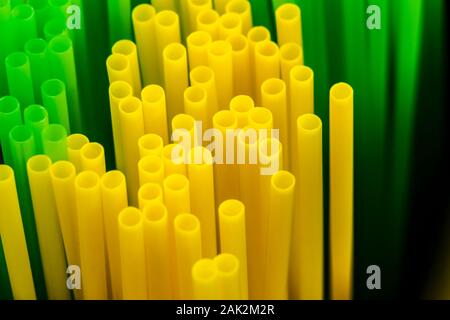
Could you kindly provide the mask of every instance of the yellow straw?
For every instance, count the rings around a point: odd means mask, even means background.
[[[54,195],[52,189],[50,170],[51,162],[50,158],[44,155],[36,155],[28,160],[27,165],[27,171],[33,205],[34,214],[36,219],[36,224],[43,267],[48,298],[52,300],[67,300],[71,298],[66,286],[66,280],[67,276],[65,271],[67,267],[64,247]]]
[[[140,158],[142,159],[144,157],[149,155],[160,156],[161,156],[164,145],[164,142],[161,136],[155,134],[149,133],[151,134],[146,134],[139,138],[138,142]]]
[[[232,48],[230,44],[223,40],[219,40],[212,42],[208,49],[208,65],[213,71],[215,75],[219,110],[225,109],[228,105],[233,95],[233,65]]]
[[[161,185],[164,179],[164,169],[163,160],[158,156],[154,155],[146,156],[139,160],[138,164],[139,178],[139,186],[142,186],[147,183],[155,183]]]
[[[280,61],[279,50],[278,45],[274,42],[268,41],[264,41],[266,42],[261,42],[255,45],[254,66],[255,82],[255,86],[256,104],[260,106],[262,102],[261,91],[261,86],[267,79],[276,78],[280,78]]]
[[[251,82],[252,80],[250,62],[250,49],[249,45],[248,40],[245,35],[239,34],[232,34],[226,38],[226,41],[230,43],[232,47],[233,67],[233,96],[242,95],[247,95],[251,96],[253,94],[252,90],[253,87]]]
[[[241,289],[240,268],[240,264],[238,259],[235,255],[227,253],[222,253],[214,258],[214,262],[218,271],[218,276],[220,299],[227,300],[237,300],[241,299],[242,295]]]
[[[163,88],[157,85],[149,85],[144,88],[141,93],[143,110],[144,122],[145,133],[153,133],[159,135],[163,140],[165,145],[169,142],[168,131],[167,111],[166,104],[166,98],[165,93]]]
[[[275,12],[275,16],[278,42],[280,46],[289,43],[295,43],[303,47],[302,36],[302,32],[301,13],[299,5],[289,3],[280,6]]]
[[[141,92],[142,85],[141,84],[141,79],[139,65],[137,48],[136,44],[129,40],[119,40],[113,45],[112,50],[112,54],[120,54],[124,55],[127,59],[131,70],[132,78],[132,85],[135,96]]]
[[[207,94],[208,114],[209,119],[212,119],[213,116],[219,109],[218,103],[216,78],[214,72],[211,68],[204,66],[200,66],[193,69],[190,73],[190,81],[192,86],[197,86],[201,87],[205,90]]]
[[[242,21],[242,31],[245,36],[248,32],[253,26],[253,24],[251,8],[250,2],[247,0],[232,0],[227,3],[225,10],[228,13],[232,12],[235,13],[239,14],[240,17]]]
[[[122,296],[124,300],[143,300],[147,299],[147,288],[146,269],[143,222],[144,218],[143,213],[138,209],[132,207],[128,207],[119,212],[118,220],[120,253],[122,280]]]
[[[242,20],[238,13],[230,12],[222,15],[219,20],[218,37],[220,40],[224,40],[229,36],[242,34]]]
[[[68,157],[69,161],[75,165],[77,173],[82,171],[81,154],[81,150],[83,146],[89,143],[89,139],[84,135],[80,134],[73,134],[67,137]]]
[[[13,170],[8,166],[4,165],[0,165],[0,233],[7,265],[9,277],[14,299],[29,300],[35,300],[36,296],[25,238],[22,221],[16,189],[14,174]]]
[[[199,66],[207,66],[207,53],[208,47],[212,41],[211,35],[205,31],[195,31],[190,34],[187,38],[187,44],[189,63],[189,69],[192,70]]]
[[[156,183],[146,183],[140,187],[138,194],[139,202],[139,209],[144,210],[148,205],[158,203],[163,203],[163,191],[161,185]]]
[[[88,170],[96,172],[100,177],[106,172],[106,167],[105,160],[104,149],[102,145],[98,143],[87,143],[80,149],[81,163],[82,171],[86,171]]]
[[[193,298],[197,300],[218,300],[221,298],[220,293],[220,285],[218,275],[218,271],[217,267],[215,263],[212,259],[200,259],[193,265],[192,270],[193,294]]]
[[[197,30],[200,31],[204,31],[210,34],[212,40],[214,41],[218,39],[219,17],[220,19],[220,17],[217,11],[210,9],[202,12],[198,14],[197,19]]]
[[[353,89],[348,84],[342,83],[338,83],[331,88],[330,93],[330,215],[331,279],[331,299],[352,299],[353,255]]]

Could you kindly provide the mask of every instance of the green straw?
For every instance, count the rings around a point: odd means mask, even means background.
[[[30,62],[30,66],[34,89],[34,96],[37,103],[42,103],[41,91],[40,89],[43,82],[50,78],[50,70],[48,65],[47,50],[47,43],[44,39],[36,38],[28,41],[25,45],[25,52],[28,56]]]
[[[12,33],[10,30],[10,19],[11,11],[10,4],[9,0],[0,0],[0,39],[2,39],[0,42],[0,97],[7,94],[8,90],[6,78],[6,71],[4,61],[5,57],[15,49],[11,45],[12,41],[11,40]]]
[[[63,82],[57,79],[50,79],[43,83],[41,87],[43,100],[43,105],[47,110],[49,117],[49,123],[60,124],[66,129],[67,133],[71,133],[70,127],[67,100],[65,86]]]
[[[23,50],[25,43],[30,39],[37,37],[37,29],[35,13],[33,7],[27,4],[20,4],[12,8],[12,24],[14,32],[15,48],[17,50]]]
[[[390,246],[391,265],[397,275],[401,271],[399,266],[404,248],[405,242],[406,215],[408,210],[407,204],[410,191],[409,185],[410,181],[412,144],[416,110],[416,102],[418,86],[418,71],[421,54],[422,35],[423,1],[419,0],[410,1],[398,0],[391,3],[393,7],[393,14],[398,24],[393,30],[396,63],[395,72],[395,82],[394,113],[393,142],[391,147],[392,163],[391,171],[392,183],[390,191],[391,219],[391,224],[394,228],[389,236],[391,237]]]
[[[9,139],[9,133],[11,129],[18,125],[22,124],[22,114],[20,108],[19,101],[15,97],[9,96],[5,96],[0,99],[0,141],[3,155],[3,159],[5,164],[12,165],[12,161],[11,150]]]
[[[131,5],[130,0],[108,0],[107,5],[108,3],[109,37],[109,42],[111,47],[116,41],[124,39],[131,39]]]
[[[48,0],[50,15],[53,18],[59,17],[65,19],[67,18],[67,14],[66,11],[70,4],[71,6],[71,0]]]
[[[43,142],[44,148],[44,153],[54,162],[62,160],[68,160],[67,147],[67,132],[63,126],[58,124],[50,124],[43,130],[42,135]]]
[[[27,125],[32,129],[35,143],[36,153],[41,154],[44,152],[42,138],[42,133],[45,128],[49,125],[48,118],[48,114],[45,108],[39,105],[31,105],[24,109],[24,121],[25,125]]]
[[[0,236],[0,300],[13,300],[12,290],[10,284],[6,261],[4,254],[3,247],[1,239],[1,234]]]
[[[47,41],[49,41],[55,37],[58,36],[68,36],[68,32],[65,19],[58,18],[54,18],[45,23],[43,31],[44,36]]]
[[[35,142],[32,129],[25,125],[20,125],[15,127],[10,131],[9,135],[12,159],[12,168],[14,169],[23,224],[34,282],[38,299],[46,299],[45,284],[42,265],[36,228],[26,168],[26,164],[29,158],[36,154]]]
[[[34,94],[33,84],[31,75],[30,62],[28,57],[25,53],[21,52],[17,52],[9,55],[5,60],[9,90],[9,92],[11,95],[16,97],[19,101],[22,109],[29,105],[34,103],[35,99]]]
[[[78,87],[72,43],[68,37],[64,36],[58,36],[49,41],[49,57],[52,76],[64,82],[66,86],[69,111],[70,127],[76,132],[83,133],[82,117],[78,93]]]
[[[276,42],[276,34],[274,18],[272,4],[272,0],[250,0],[251,7],[252,11],[253,23],[256,26],[264,26],[270,31],[272,40]]]
[[[28,3],[34,8],[36,17],[37,31],[39,37],[43,37],[44,35],[43,30],[46,23],[51,17],[50,12],[50,7],[48,3],[48,0],[29,0]]]

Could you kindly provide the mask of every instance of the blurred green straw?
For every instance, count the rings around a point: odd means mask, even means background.
[[[29,5],[33,7],[35,12],[37,29],[37,33],[39,37],[43,37],[44,35],[43,33],[44,27],[47,21],[50,20],[51,16],[50,11],[49,0],[28,0]]]
[[[272,0],[250,0],[251,7],[252,11],[253,23],[254,26],[264,26],[270,31],[272,40],[276,42],[276,34],[274,18],[272,3]]]
[[[109,43],[111,47],[116,41],[124,39],[131,39],[131,5],[130,0],[108,0],[107,4],[108,8]]]
[[[23,51],[24,47],[24,44],[30,39],[37,37],[37,29],[35,13],[34,8],[28,4],[20,4],[13,7],[12,12],[12,27],[14,31],[14,36],[15,50]]]
[[[5,96],[0,99],[0,141],[2,150],[3,158],[5,164],[12,165],[12,160],[10,144],[9,137],[9,133],[11,129],[18,125],[22,124],[22,114],[20,108],[19,101],[15,97],[11,96]]]
[[[60,18],[55,18],[46,22],[44,26],[43,33],[46,40],[49,41],[55,37],[58,36],[68,36],[68,32],[65,20]]]
[[[68,160],[67,149],[67,133],[65,129],[62,125],[56,124],[49,124],[42,132],[42,137],[44,149],[44,153],[54,162],[64,160]]]
[[[0,39],[2,39],[0,42],[0,97],[7,94],[8,90],[6,78],[6,71],[4,61],[7,55],[13,51],[12,43],[11,38],[12,32],[10,32],[10,21],[11,9],[9,0],[0,0]]]
[[[30,63],[28,56],[22,52],[18,52],[8,55],[5,61],[6,67],[9,91],[10,95],[15,96],[19,100],[22,110],[27,106],[34,103],[35,99],[34,94],[33,82],[32,81]]]
[[[35,149],[37,154],[42,154],[44,151],[42,139],[42,132],[49,124],[48,118],[48,114],[45,108],[39,105],[34,104],[27,107],[24,111],[24,121],[25,125],[28,125],[31,129],[33,133],[35,144]]]
[[[65,86],[63,82],[58,79],[50,79],[45,82],[41,86],[43,101],[43,105],[46,109],[48,113],[49,117],[49,123],[56,124],[61,124],[66,130],[69,135],[71,131],[70,126],[66,93]]]
[[[29,158],[37,153],[32,129],[25,125],[20,125],[15,127],[10,131],[9,135],[12,159],[12,168],[14,169],[21,212],[32,272],[37,295],[38,299],[46,299],[45,283],[35,222],[26,168],[26,164]]]
[[[410,192],[410,181],[413,137],[418,89],[418,75],[421,52],[423,20],[423,0],[397,0],[390,3],[392,7],[392,13],[397,22],[396,28],[392,28],[395,53],[395,88],[393,123],[393,141],[391,147],[392,165],[390,173],[392,180],[390,192],[391,218],[395,230],[392,230],[390,245],[392,259],[390,264],[400,272],[402,255],[405,243],[406,222],[408,209],[408,199]]]
[[[35,102],[42,103],[41,91],[40,89],[43,82],[50,78],[50,74],[49,63],[47,56],[47,43],[44,39],[36,38],[34,39],[30,39],[25,45],[25,52],[29,59],[30,63],[30,67],[34,89]]]
[[[82,116],[79,97],[78,87],[72,42],[67,36],[58,36],[49,41],[49,57],[52,76],[64,82],[66,86],[69,111],[70,126],[74,132],[83,132]]]

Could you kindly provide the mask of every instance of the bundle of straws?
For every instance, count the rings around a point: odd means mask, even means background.
[[[253,24],[251,3],[245,0],[216,1],[213,9],[212,0],[158,1],[133,7],[130,26],[134,32],[134,41],[120,38],[127,25],[130,1],[109,1],[110,16],[124,23],[110,30],[114,39],[110,56],[106,59],[110,108],[104,105],[85,106],[78,89],[97,80],[82,78],[84,57],[81,52],[87,36],[63,23],[69,9],[70,1],[33,1],[12,5],[9,0],[0,2],[1,57],[7,67],[0,74],[8,94],[0,98],[0,141],[5,165],[0,165],[0,229],[4,262],[0,261],[2,284],[9,282],[14,299],[69,299],[72,295],[79,299],[324,299],[324,257],[322,121],[314,112],[314,72],[303,63],[301,11],[296,4],[283,4],[275,11],[276,43],[266,27]],[[338,83],[331,88],[329,97],[330,229],[331,298],[346,299],[352,298],[353,232],[353,88],[345,83]],[[104,109],[111,114],[113,146],[90,142],[84,131],[83,114],[91,108]],[[105,150],[114,149],[115,170],[107,171]],[[108,125],[91,118],[100,131]]]

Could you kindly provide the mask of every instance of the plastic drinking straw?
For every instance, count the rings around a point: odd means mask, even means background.
[[[164,78],[164,87],[166,94],[168,120],[169,122],[176,115],[183,112],[183,94],[188,85],[188,77],[187,54],[186,49],[182,44],[176,43],[172,43],[167,45],[163,52]]]
[[[110,109],[113,134],[114,150],[115,154],[116,166],[118,170],[124,170],[124,165],[122,141],[121,139],[119,117],[119,105],[122,100],[128,98],[132,96],[132,88],[130,84],[124,81],[115,81],[110,84],[109,91]]]
[[[50,123],[62,125],[69,134],[70,132],[70,124],[68,110],[66,91],[64,83],[60,80],[56,79],[49,79],[43,83],[40,89],[42,97],[43,105],[46,109],[48,113]]]
[[[34,137],[36,152],[41,154],[44,152],[43,145],[42,136],[42,132],[48,125],[48,114],[45,108],[39,105],[30,105],[24,109],[24,121],[25,125],[27,125],[32,129]]]
[[[5,96],[0,99],[0,140],[3,158],[5,164],[12,165],[12,159],[10,143],[9,138],[9,133],[11,129],[18,125],[22,124],[22,116],[20,108],[19,101],[15,97],[9,96]]]
[[[107,299],[106,258],[105,251],[105,246],[104,227],[102,209],[102,201],[100,183],[100,178],[95,172],[89,171],[85,171],[78,174],[75,180],[76,213],[78,220],[78,231],[79,237],[81,270],[83,271],[82,284],[84,300],[102,300]]]
[[[143,108],[145,133],[152,133],[160,136],[163,140],[164,144],[169,144],[168,129],[167,113],[166,104],[166,98],[165,93],[163,88],[157,85],[149,85],[144,88],[141,93],[142,104]]]
[[[178,6],[176,12],[179,17],[181,33],[182,40],[186,39],[189,34],[189,17],[188,13],[187,2],[189,0],[179,0],[178,2]]]
[[[136,92],[136,88],[133,85],[133,75],[130,62],[125,55],[116,53],[111,55],[107,58],[106,63],[108,74],[109,82],[111,86],[114,82],[121,81],[128,83],[133,89],[133,95],[138,96],[139,92]]]
[[[78,221],[76,208],[75,189],[76,168],[71,162],[65,161],[59,161],[50,166],[50,173],[58,216],[64,244],[68,265],[75,265],[80,266],[80,255],[78,227]],[[74,292],[77,299],[82,299],[82,290],[75,289]]]
[[[214,9],[221,15],[225,13],[225,11],[227,4],[231,1],[229,0],[214,0]]]
[[[138,98],[130,97],[123,100],[119,104],[119,116],[120,134],[124,163],[124,172],[127,178],[127,186],[129,201],[131,205],[137,205],[138,203],[137,194],[139,186],[139,181],[137,164],[139,159],[138,139],[144,134],[144,126],[142,108],[142,103]]]
[[[230,101],[233,96],[233,61],[231,44],[223,40],[216,40],[210,45],[208,51],[208,65],[213,71],[215,75],[219,110],[223,110],[228,106]]]
[[[50,72],[48,64],[47,55],[47,44],[45,40],[38,38],[34,39],[30,39],[25,45],[25,52],[28,56],[30,64],[30,68],[34,87],[34,95],[35,99],[38,103],[42,103],[41,90],[41,86],[43,82],[50,78]]]
[[[229,36],[242,34],[242,29],[243,31],[241,18],[238,13],[231,12],[229,13],[225,13],[221,16],[219,20],[218,35],[218,39],[223,40],[224,40]]]
[[[22,221],[16,189],[13,169],[6,165],[0,165],[0,194],[2,206],[0,208],[0,230],[3,247],[14,299],[19,299],[32,300],[36,299],[35,288],[33,282],[32,272],[29,259]]]
[[[304,49],[297,44],[293,43],[288,43],[280,46],[280,60],[281,78],[286,84],[288,88],[290,79],[290,73],[291,69],[295,66],[304,64],[303,50]]]
[[[338,83],[331,88],[330,93],[330,228],[331,295],[332,299],[350,299],[352,295],[353,251],[353,89],[348,84],[342,83]]]
[[[275,14],[277,37],[277,43],[281,46],[287,43],[294,43],[299,45],[303,47],[302,33],[302,29],[301,14],[300,7],[294,4],[284,4],[276,9]]]
[[[179,17],[174,11],[164,10],[157,13],[155,19],[156,49],[157,58],[158,66],[157,71],[158,69],[159,80],[157,84],[164,85],[165,81],[164,74],[164,63],[163,52],[167,45],[174,43],[179,43],[181,42]]]
[[[421,55],[421,48],[423,33],[423,11],[424,1],[417,0],[412,3],[401,1],[395,4],[393,8],[395,14],[406,8],[406,12],[402,13],[398,26],[394,35],[394,40],[396,51],[395,87],[396,93],[394,100],[394,124],[393,139],[391,152],[393,160],[391,170],[392,178],[391,191],[392,214],[395,221],[396,229],[392,231],[392,236],[390,244],[392,250],[391,259],[396,259],[404,246],[405,240],[405,224],[407,212],[406,200],[410,192],[409,174],[411,170],[413,133],[416,115],[416,101],[418,86],[418,71]],[[395,266],[400,266],[400,262],[391,262]],[[397,273],[401,272],[398,267]]]
[[[265,41],[267,42],[261,42],[255,45],[255,57],[254,61],[255,79],[255,86],[256,104],[260,106],[262,102],[261,93],[261,87],[264,82],[268,79],[273,78],[280,78],[280,63],[279,48],[275,42]]]
[[[217,138],[219,142],[215,149],[214,179],[215,181],[215,198],[217,203],[220,203],[228,199],[239,199],[240,192],[239,183],[239,167],[236,163],[235,158],[235,152],[236,138],[234,133],[237,128],[237,118],[233,112],[229,110],[222,110],[215,114],[213,118],[213,125],[214,129],[219,130],[222,137],[221,139]],[[231,133],[231,135],[226,132]]]
[[[158,12],[161,11],[166,10],[177,11],[177,5],[176,0],[152,0],[152,4]]]
[[[133,9],[132,15],[132,19],[139,58],[139,63],[142,74],[142,78],[144,86],[156,83],[158,83],[159,75],[157,70],[158,62],[156,52],[156,40],[154,20],[156,13],[154,6],[147,4],[141,4]]]
[[[197,30],[197,18],[200,13],[206,10],[208,10],[212,9],[212,0],[186,0],[186,6],[188,18],[188,31],[187,35],[188,35]]]
[[[275,21],[274,20],[272,4],[272,0],[250,0],[254,25],[259,26],[263,26],[269,30],[273,39],[276,39]]]
[[[9,142],[11,150],[11,165],[14,171],[22,217],[27,244],[31,267],[33,272],[33,278],[36,291],[36,295],[38,299],[45,299],[45,282],[42,267],[38,241],[29,187],[26,171],[26,164],[29,158],[36,154],[35,142],[32,130],[28,126],[22,125],[17,125],[9,133]]]
[[[186,40],[188,52],[189,65],[189,69],[192,70],[199,66],[207,66],[207,53],[208,47],[212,41],[211,35],[205,31],[195,31],[188,36]]]
[[[188,179],[183,175],[177,174],[172,174],[164,179],[163,184],[164,197],[164,201],[168,211],[169,217],[169,224],[172,225],[175,217],[183,213],[187,213],[191,212],[190,193],[190,183]]]
[[[246,0],[232,0],[227,3],[225,10],[228,14],[229,13],[233,12],[239,14],[240,17],[242,21],[242,32],[245,36],[253,26],[252,14],[251,9],[250,3]]]
[[[175,243],[176,262],[178,286],[177,296],[181,299],[192,299],[193,295],[192,276],[191,277],[192,268],[195,262],[202,258],[201,229],[200,223],[197,217],[189,213],[182,213],[175,218],[173,222],[174,229]]]
[[[68,160],[67,145],[67,133],[63,126],[56,124],[51,124],[42,130],[42,135],[43,147],[44,153],[50,157],[53,162],[64,160]]]
[[[104,149],[102,145],[98,143],[87,143],[82,147],[80,151],[82,171],[92,171],[96,173],[101,177],[106,173],[106,169]]]
[[[123,39],[131,39],[131,5],[130,0],[108,0],[107,4],[108,10],[109,44],[112,45],[117,41]]]
[[[163,148],[164,148],[164,142],[160,135],[150,133],[142,136],[138,141],[139,151],[140,157],[141,159],[146,156],[150,155],[161,156]]]
[[[9,278],[7,266],[3,248],[2,241],[0,241],[0,299],[3,300],[11,300],[13,299],[13,295],[11,286]],[[0,238],[1,240],[1,235]]]
[[[291,169],[295,176],[297,174],[297,169],[294,164],[298,163],[298,158],[297,127],[297,120],[299,116],[309,113],[314,113],[314,75],[313,70],[306,66],[296,66],[291,69],[290,76],[290,95],[289,100],[290,102],[288,114],[289,124],[289,141],[290,159]]]
[[[49,43],[49,59],[51,67],[52,76],[65,83],[67,96],[70,125],[71,130],[75,132],[83,132],[83,124],[81,123],[82,115],[78,93],[78,88],[72,42],[67,36],[55,36]]]
[[[8,83],[9,91],[10,95],[14,96],[19,100],[22,110],[29,105],[34,103],[35,99],[29,59],[25,53],[21,52],[17,52],[11,54],[7,56],[5,61],[6,65],[6,71]]]
[[[112,299],[122,299],[122,284],[119,247],[119,237],[117,224],[119,213],[128,206],[127,200],[126,181],[124,174],[119,171],[109,171],[101,177],[100,183],[105,231],[106,246],[108,258],[108,265],[110,272],[109,276],[111,280],[112,294]]]
[[[187,114],[193,117],[196,121],[200,121],[203,127],[207,129],[212,127],[211,121],[211,117],[209,117],[208,102],[207,91],[203,88],[199,86],[193,86],[187,88],[184,93],[184,109]]]
[[[190,71],[190,82],[192,86],[199,86],[205,89],[207,93],[208,105],[209,114],[209,118],[212,118],[215,113],[219,110],[218,103],[216,84],[216,79],[214,71],[210,68],[205,66],[199,66]]]
[[[234,113],[237,118],[237,127],[241,129],[241,128],[245,128],[248,124],[248,112],[255,107],[253,99],[250,96],[246,95],[238,95],[233,98],[230,102],[230,110]]]
[[[63,242],[55,200],[52,188],[50,172],[51,161],[49,157],[44,155],[36,155],[29,159],[27,165],[27,170],[34,211],[42,261],[48,298],[52,300],[66,300],[70,299],[70,294],[66,286],[66,270],[67,266]]]
[[[262,135],[265,130],[267,133],[266,137],[270,136],[269,135],[269,130],[273,128],[273,116],[270,110],[266,108],[262,107],[255,107],[250,110],[248,116],[248,127],[258,130],[257,135],[258,133],[258,140],[261,140]]]
[[[185,158],[185,163],[187,164],[189,160],[188,153],[192,147],[197,146],[197,132],[198,128],[196,126],[195,120],[192,116],[182,113],[175,115],[171,122],[172,126],[172,139],[174,143],[179,143],[181,148],[184,152]],[[189,147],[186,147],[189,142]]]
[[[324,241],[323,194],[322,145],[322,124],[320,118],[312,114],[303,114],[297,121],[298,164],[297,165],[297,188],[298,210],[294,220],[294,233],[291,254],[291,294],[296,299],[320,300],[324,298]]]
[[[192,278],[193,292],[193,299],[198,300],[217,300],[221,299],[220,282],[219,283],[218,269],[216,263],[211,259],[203,258],[194,263],[191,274]]]
[[[242,297],[242,293],[240,279],[240,263],[238,259],[235,255],[227,253],[221,253],[220,255],[216,256],[213,260],[215,264],[218,271],[219,292],[221,293],[221,299],[228,300],[238,300]]]
[[[265,298],[270,299],[288,299],[288,280],[292,222],[293,207],[295,194],[295,189],[296,179],[290,172],[284,171],[279,171],[270,177],[269,207],[268,214],[267,246],[265,260],[266,268],[264,280],[264,288]]]
[[[276,78],[272,78],[263,82],[261,89],[262,103],[261,105],[271,111],[273,118],[273,127],[280,130],[279,135],[282,146],[288,146],[288,140],[289,130],[287,114],[288,114],[286,85],[284,81]],[[283,164],[285,168],[288,168],[289,157],[288,148],[285,148],[283,156],[284,162]]]
[[[65,19],[58,18],[54,18],[54,19],[47,21],[44,26],[44,36],[46,41],[50,41],[53,38],[57,36],[68,36],[68,32],[66,23]]]
[[[67,147],[68,159],[75,167],[77,172],[81,172],[82,170],[81,157],[81,150],[83,146],[89,143],[89,139],[84,135],[80,134],[73,134],[67,137]]]
[[[241,294],[239,299],[248,300],[247,262],[246,217],[244,204],[240,201],[230,199],[232,200],[227,200],[220,204],[218,211],[220,231],[220,244],[221,252],[235,255],[240,264],[240,269],[239,273]]]
[[[187,176],[187,170],[186,165],[184,160],[185,156],[184,149],[176,148],[177,144],[169,144],[164,147],[162,152],[162,156],[164,169],[165,178],[172,174],[179,174]]]
[[[232,47],[233,67],[233,96],[242,95],[252,95],[252,87],[250,71],[250,56],[248,39],[244,35],[240,34],[234,34],[226,38],[226,41],[230,43]]]
[[[162,203],[156,202],[147,204],[143,210],[144,216],[144,229],[147,270],[147,278],[148,282],[147,286],[149,299],[170,299],[173,297],[172,292],[172,286],[170,270],[171,270],[169,238],[169,230],[168,213],[166,208]]]
[[[146,263],[144,240],[144,225],[143,227],[144,218],[143,214],[140,210],[133,207],[129,207],[122,210],[118,215],[120,256],[122,279],[122,298],[125,300],[143,300],[147,299],[147,286]]]
[[[194,147],[189,154],[190,160],[188,166],[188,175],[190,184],[197,187],[191,189],[190,196],[191,209],[193,214],[197,216],[203,229],[202,236],[202,247],[203,257],[213,258],[217,253],[216,221],[214,191],[214,184],[213,161],[211,153],[208,149],[201,147]]]
[[[11,16],[12,20],[11,25],[14,31],[15,36],[14,36],[13,40],[15,44],[15,50],[22,51],[26,42],[30,39],[37,37],[37,29],[35,12],[32,6],[28,4],[19,4],[15,6],[12,6]]]
[[[255,82],[256,81],[255,76],[255,48],[257,44],[261,42],[270,41],[271,37],[270,33],[268,29],[262,26],[258,26],[251,28],[247,35],[249,46],[250,64],[249,62],[250,70],[250,74],[252,86],[252,98],[256,99],[256,94],[257,94]]]
[[[0,0],[0,37],[2,40],[0,43],[0,61],[4,61],[5,57],[14,50],[11,38],[13,34],[10,30],[11,26],[11,11],[10,0]],[[8,91],[6,79],[6,71],[4,63],[0,63],[0,96],[7,95]]]
[[[163,193],[161,185],[156,183],[147,183],[140,187],[138,194],[139,202],[139,209],[144,210],[146,206],[156,203],[163,203]]]
[[[36,20],[37,33],[39,37],[42,37],[45,23],[52,18],[49,2],[48,0],[31,0],[27,3],[32,6],[35,12]]]
[[[138,163],[139,179],[139,186],[142,186],[148,183],[156,183],[162,185],[164,178],[164,168],[163,161],[160,156],[153,155],[149,155],[140,159]]]
[[[206,10],[198,14],[197,19],[197,30],[200,31],[204,31],[210,34],[212,41],[214,41],[218,39],[218,31],[219,19],[220,17],[216,10],[209,9],[211,10]]]
[[[137,47],[132,41],[128,40],[119,40],[113,45],[112,50],[112,54],[123,54],[128,60],[131,71],[132,77],[132,82],[133,92],[138,96],[142,89],[138,58]]]

